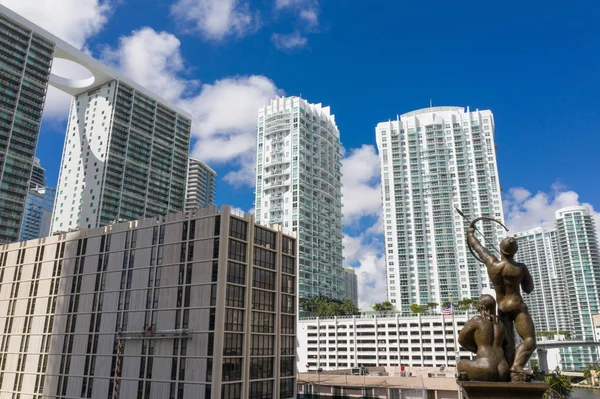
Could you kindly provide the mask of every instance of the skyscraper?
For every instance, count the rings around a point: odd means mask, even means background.
[[[347,268],[345,271],[344,276],[345,294],[346,298],[350,298],[357,307],[358,305],[358,287],[357,276],[355,270],[351,268]]]
[[[189,210],[200,207],[205,207],[214,205],[214,201],[216,180],[216,172],[207,165],[201,161],[190,157],[188,163],[188,167],[186,193],[186,198],[185,209]]]
[[[567,330],[569,325],[565,289],[565,283],[561,265],[561,259],[556,259],[557,241],[557,233],[538,227],[522,232],[515,233],[519,249],[516,255],[516,260],[526,264],[534,281],[535,288],[532,293],[523,295],[537,330],[554,331]]]
[[[136,221],[54,235],[45,239],[0,246],[0,262],[3,278],[0,283],[0,323],[0,365],[0,391],[16,397],[99,398],[295,398],[296,328],[296,238],[277,230],[255,225],[252,215],[235,215],[225,205],[221,211],[212,207]]]
[[[75,96],[72,103],[68,121],[53,218],[52,231],[67,231],[74,228],[103,226],[116,221],[133,220],[184,210],[184,205],[191,122],[189,115],[167,103],[148,91],[119,79],[115,79]]]
[[[299,232],[299,297],[308,297],[321,295],[337,299],[344,299],[344,275],[342,251],[341,172],[341,147],[339,131],[329,107],[324,107],[320,104],[311,104],[300,97],[277,97],[258,111],[255,214],[257,222],[264,225],[282,224],[283,228]]]
[[[18,240],[27,195],[29,189],[45,97],[48,85],[54,50],[54,44],[46,38],[7,15],[7,9],[0,4],[0,71],[0,86],[1,90],[0,103],[0,243],[14,242]]]
[[[464,234],[468,224],[453,208],[458,207],[470,218],[485,215],[503,221],[503,214],[494,145],[494,119],[491,111],[472,111],[458,107],[432,107],[407,113],[387,122],[379,123],[376,128],[376,138],[380,156],[386,251],[388,298],[398,309],[407,310],[410,304],[443,303],[453,294],[454,298],[479,297],[481,290],[490,286],[485,266],[477,262],[468,251]],[[478,226],[489,241],[498,244],[504,232],[499,225],[488,223]]]
[[[52,215],[55,197],[57,189],[43,186],[38,186],[34,188],[30,188],[27,198],[19,240],[24,241],[48,236],[50,233],[50,228],[52,220]]]
[[[45,169],[41,166],[40,159],[36,157],[33,164],[31,177],[30,184],[30,188],[43,187],[46,185],[45,173]]]

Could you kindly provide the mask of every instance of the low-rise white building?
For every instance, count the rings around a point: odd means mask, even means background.
[[[456,315],[453,320],[452,316],[430,315],[404,315],[400,314],[386,315],[363,314],[355,316],[345,316],[330,318],[301,318],[298,323],[298,349],[297,368],[299,372],[318,369],[331,370],[363,366],[370,367],[397,367],[402,371],[402,366],[426,368],[452,367],[456,366],[456,354],[458,346],[455,342],[460,330],[471,315]],[[462,349],[459,355],[461,359],[471,359],[473,354]]]

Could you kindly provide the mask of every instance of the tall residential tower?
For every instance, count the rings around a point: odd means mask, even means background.
[[[317,104],[311,104],[300,97],[277,97],[259,110],[257,136],[255,213],[257,222],[266,225],[281,224],[283,228],[299,232],[299,297],[307,297],[321,295],[337,299],[344,299],[344,273],[342,252],[341,155],[340,135],[330,108]]]
[[[189,210],[200,207],[205,207],[214,205],[216,178],[216,172],[203,162],[199,160],[190,157],[188,161],[188,168],[186,192],[186,198],[185,209]]]
[[[481,290],[491,287],[485,266],[478,263],[469,252],[465,240],[465,233],[468,223],[453,208],[458,207],[470,218],[484,215],[503,221],[503,217],[494,143],[494,119],[491,111],[472,111],[458,107],[432,107],[407,113],[387,122],[379,123],[376,128],[376,138],[380,156],[386,249],[388,298],[399,310],[407,310],[410,304],[442,303],[450,298],[479,297]],[[503,230],[499,225],[489,223],[479,227],[490,242],[498,243],[502,237]]]

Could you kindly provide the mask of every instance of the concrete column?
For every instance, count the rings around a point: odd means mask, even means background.
[[[548,352],[547,349],[542,349],[538,348],[537,351],[538,358],[539,362],[539,366],[541,370],[541,371],[546,373],[549,372],[547,357]]]

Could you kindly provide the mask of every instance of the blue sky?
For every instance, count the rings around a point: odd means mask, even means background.
[[[600,131],[595,119],[600,109],[600,26],[598,19],[600,4],[590,1],[568,2],[487,2],[311,0],[160,0],[156,1],[128,0],[0,0],[4,4],[192,112],[195,119],[193,153],[208,162],[218,173],[217,204],[231,204],[247,211],[253,207],[252,162],[256,108],[276,94],[301,95],[308,100],[332,106],[346,151],[344,163],[346,233],[344,242],[347,264],[358,268],[363,304],[383,299],[385,288],[379,217],[379,178],[374,131],[376,123],[428,105],[455,105],[494,111],[500,180],[505,196],[505,210],[508,224],[516,229],[551,225],[554,210],[562,206],[584,203],[600,207],[600,190],[595,172],[599,170]],[[48,172],[48,185],[56,185],[69,100],[51,90],[37,153]]]

